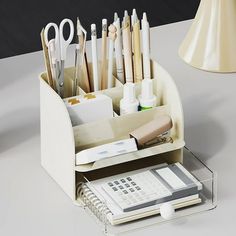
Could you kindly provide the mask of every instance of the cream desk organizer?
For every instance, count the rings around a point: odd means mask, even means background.
[[[115,79],[115,87],[94,93],[102,93],[107,95],[113,99],[114,117],[110,119],[84,124],[78,126],[72,127],[71,121],[65,105],[63,101],[60,97],[46,82],[46,73],[40,75],[40,97],[41,119],[41,163],[48,173],[61,187],[68,196],[72,199],[75,204],[86,206],[81,200],[76,190],[79,183],[86,181],[94,180],[111,175],[122,173],[147,167],[165,162],[169,163],[180,162],[190,171],[193,172],[200,182],[205,181],[207,187],[205,197],[208,201],[202,201],[201,207],[193,210],[181,210],[180,215],[176,214],[177,217],[212,208],[215,206],[215,198],[213,186],[213,182],[215,175],[199,160],[184,148],[184,126],[182,106],[178,92],[174,82],[168,73],[156,62],[152,60],[151,65],[151,71],[154,84],[154,93],[160,100],[160,106],[148,110],[122,116],[119,116],[119,102],[123,95],[123,86],[119,81]],[[157,117],[163,114],[167,114],[171,116],[173,124],[170,134],[174,142],[170,143],[165,143],[154,146],[133,152],[98,161],[91,164],[79,165],[75,165],[75,156],[77,152],[88,148],[122,139],[129,138],[128,134],[135,129]],[[71,85],[72,79],[74,75],[74,68],[67,68],[65,71],[65,97],[70,97]],[[136,90],[136,94],[140,94],[141,85],[137,83]],[[80,94],[86,94],[83,90],[83,80],[81,83]],[[148,223],[153,224],[152,220],[148,218]],[[91,67],[89,64],[90,74],[92,74]],[[104,223],[101,218],[97,221]],[[164,220],[154,219],[155,222]],[[115,67],[113,73],[115,77]],[[146,219],[141,222],[147,222]],[[127,225],[123,227],[131,227]]]

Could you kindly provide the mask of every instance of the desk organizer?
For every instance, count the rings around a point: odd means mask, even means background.
[[[77,192],[77,188],[80,184],[112,175],[140,169],[155,165],[162,163],[172,163],[179,162],[201,182],[203,186],[198,203],[187,208],[188,204],[183,208],[178,209],[177,205],[174,218],[191,214],[205,210],[211,209],[216,206],[216,178],[214,173],[189,151],[184,146],[184,127],[182,106],[178,92],[174,82],[168,73],[156,62],[152,60],[151,65],[151,72],[154,85],[154,93],[159,99],[161,105],[152,109],[122,116],[119,116],[119,102],[123,95],[123,86],[117,79],[114,88],[101,91],[95,93],[102,93],[112,98],[115,117],[97,122],[88,123],[73,127],[68,112],[64,103],[60,96],[46,83],[46,72],[40,75],[41,140],[41,163],[48,173],[61,187],[76,205],[82,206],[95,217],[106,233],[117,233],[145,226],[164,221],[158,212],[152,216],[124,224],[113,226],[107,221],[105,212],[98,212],[88,201],[84,201],[83,196]],[[91,164],[79,165],[75,165],[75,156],[77,152],[88,148],[122,139],[129,138],[128,133],[162,114],[168,114],[172,117],[173,126],[170,132],[173,142],[161,144],[133,152],[97,161]],[[65,97],[69,97],[71,89],[72,79],[74,75],[74,68],[67,68],[65,71]],[[137,94],[140,94],[141,84],[136,85]],[[81,81],[80,94],[84,94],[83,85]],[[89,65],[90,75],[92,74],[91,65]],[[115,67],[113,73],[116,78]]]

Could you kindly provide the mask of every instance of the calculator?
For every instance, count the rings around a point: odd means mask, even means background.
[[[127,176],[125,174],[118,178],[110,179],[110,181],[103,184],[102,188],[122,210],[124,212],[131,211],[146,207],[189,196],[199,193],[202,188],[202,184],[189,172],[179,163],[175,163],[169,165],[140,172],[139,173]]]

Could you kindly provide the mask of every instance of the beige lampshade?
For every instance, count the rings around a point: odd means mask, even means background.
[[[236,0],[201,0],[197,13],[190,29],[180,47],[179,52],[180,57],[187,63],[197,68],[214,72],[236,72]]]

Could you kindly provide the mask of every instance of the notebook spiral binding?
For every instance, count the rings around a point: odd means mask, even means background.
[[[100,221],[107,224],[108,222],[108,215],[112,215],[112,213],[108,208],[105,203],[106,202],[102,202],[93,192],[88,186],[86,183],[79,183],[77,186],[77,197],[79,197],[85,205]]]

